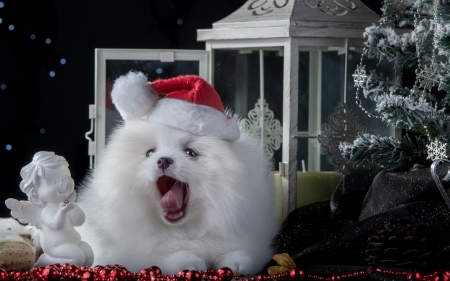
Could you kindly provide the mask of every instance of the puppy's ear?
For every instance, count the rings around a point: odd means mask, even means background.
[[[158,99],[158,94],[151,88],[150,84],[147,80],[147,78],[143,73],[131,71],[127,74],[120,77],[115,81],[111,94],[112,100],[124,120],[128,121],[148,115],[150,111],[154,108]]]

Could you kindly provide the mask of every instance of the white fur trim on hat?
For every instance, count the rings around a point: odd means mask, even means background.
[[[157,122],[163,124],[199,135],[216,137],[227,140],[237,140],[240,136],[240,132],[237,117],[228,117],[221,112],[211,107],[199,104],[195,104],[181,100],[169,98],[163,98],[158,101],[156,106],[148,117],[148,122]]]
[[[146,116],[155,105],[158,99],[158,94],[153,91],[149,85],[147,78],[142,72],[130,72],[129,73],[118,78],[115,82],[111,94],[112,100],[124,120],[128,121],[132,119]]]

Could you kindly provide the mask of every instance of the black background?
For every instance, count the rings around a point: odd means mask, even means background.
[[[89,159],[87,153],[87,141],[83,135],[90,129],[90,122],[88,118],[88,105],[94,103],[94,48],[172,49],[205,49],[204,42],[196,42],[196,29],[212,28],[213,23],[227,16],[244,4],[246,0],[65,0],[0,0],[4,4],[0,11],[0,83],[5,89],[0,88],[0,217],[9,217],[9,211],[2,202],[9,197],[25,200],[27,196],[20,191],[20,169],[31,161],[35,152],[46,150],[65,157],[69,163],[73,179],[78,183],[82,180],[89,168]],[[362,0],[366,5],[376,12],[380,13],[381,0]],[[60,63],[61,57],[68,61],[64,65]],[[50,45],[45,42],[46,38],[52,39]],[[35,34],[36,38],[31,41],[30,34]],[[50,77],[49,72],[54,71],[56,76]],[[12,146],[11,150],[6,149],[7,144]],[[10,31],[10,25],[14,25],[14,29]]]

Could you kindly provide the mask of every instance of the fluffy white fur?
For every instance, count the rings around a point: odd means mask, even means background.
[[[237,275],[249,275],[258,273],[274,254],[270,243],[277,230],[273,200],[273,192],[269,178],[269,163],[254,140],[242,133],[239,140],[228,141],[206,136],[196,136],[190,133],[141,119],[132,119],[114,132],[101,160],[79,194],[79,204],[86,214],[86,223],[79,229],[83,239],[91,245],[95,254],[94,264],[121,264],[134,272],[153,265],[159,266],[164,274],[176,274],[183,269],[205,270],[211,268],[230,267]],[[189,184],[189,200],[184,218],[176,222],[169,222],[164,218],[160,200],[161,196],[155,182],[164,172],[155,164],[160,157],[173,158],[173,163],[164,173]],[[195,150],[199,155],[194,158],[186,154],[187,147]],[[147,158],[146,152],[153,148],[155,152]]]

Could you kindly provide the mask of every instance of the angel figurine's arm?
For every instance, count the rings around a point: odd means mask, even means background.
[[[69,217],[72,222],[74,226],[80,226],[84,224],[85,220],[85,215],[84,211],[80,208],[79,207],[76,203],[71,203],[74,204],[74,207],[70,213],[69,211]]]
[[[64,203],[60,203],[58,211],[54,214],[50,209],[44,208],[41,215],[41,220],[42,224],[44,224],[48,227],[52,229],[58,230],[62,229],[65,225],[67,221],[68,212],[74,208],[74,204],[72,203],[67,203],[67,204],[63,202]]]

